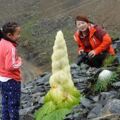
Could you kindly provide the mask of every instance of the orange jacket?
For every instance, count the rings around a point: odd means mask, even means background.
[[[112,44],[112,41],[109,35],[106,33],[103,35],[102,40],[101,40],[95,36],[95,32],[97,32],[97,27],[96,29],[95,25],[91,24],[89,26],[89,38],[88,39],[92,49],[90,50],[89,48],[89,50],[85,48],[85,47],[82,41],[79,36],[80,36],[80,33],[79,32],[75,32],[74,37],[74,38],[78,45],[79,46],[78,51],[80,50],[84,50],[86,52],[91,52],[89,51],[94,50],[95,51],[95,55],[97,55],[102,52],[106,50],[107,50],[109,54],[114,55],[115,55],[115,52],[113,48],[111,42]]]

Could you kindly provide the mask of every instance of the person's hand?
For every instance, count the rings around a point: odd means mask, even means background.
[[[93,50],[89,52],[88,55],[91,59],[92,58],[95,56],[95,51]]]
[[[21,57],[18,56],[17,60],[16,58],[16,63],[19,64],[20,67],[22,65],[22,61]]]
[[[78,54],[81,55],[84,51],[85,50],[79,50]]]

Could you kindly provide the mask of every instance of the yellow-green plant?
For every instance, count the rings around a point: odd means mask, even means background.
[[[56,39],[54,44],[52,58],[52,74],[49,81],[51,88],[48,92],[46,96],[45,95],[44,103],[43,107],[38,110],[35,115],[36,120],[62,120],[64,119],[66,114],[67,114],[71,111],[72,107],[78,104],[79,104],[80,100],[80,92],[76,89],[72,80],[72,78],[70,72],[70,67],[68,59],[67,49],[66,45],[62,31],[58,31],[57,36],[56,34]]]

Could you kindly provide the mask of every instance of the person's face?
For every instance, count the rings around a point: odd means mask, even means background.
[[[19,28],[18,26],[13,34],[11,33],[9,33],[7,34],[8,38],[9,38],[14,41],[19,41],[21,30],[20,26]]]
[[[77,30],[82,32],[86,31],[88,27],[88,23],[84,21],[76,21],[76,26]]]

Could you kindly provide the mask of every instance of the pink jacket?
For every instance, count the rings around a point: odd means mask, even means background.
[[[0,42],[0,76],[7,77],[11,78],[15,80],[20,81],[21,79],[20,67],[22,63],[21,60],[21,58],[17,55],[16,48],[16,44],[11,42],[4,39],[1,39]]]

